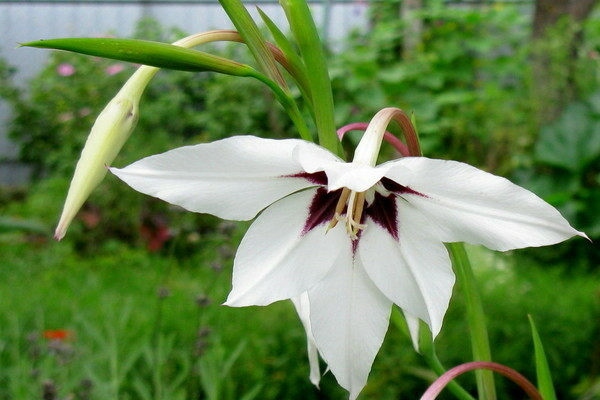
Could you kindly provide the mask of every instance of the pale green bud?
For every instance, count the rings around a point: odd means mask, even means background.
[[[137,124],[139,113],[139,104],[140,98],[150,78],[156,72],[156,68],[146,67],[140,67],[121,90],[107,105],[97,118],[92,128],[78,162],[69,189],[60,220],[55,232],[55,237],[58,241],[63,238],[68,227],[85,201],[107,173],[107,166],[111,164]]]
[[[119,92],[108,104],[97,118],[88,137],[75,171],[55,234],[55,238],[59,240],[63,238],[70,224],[85,201],[107,173],[107,167],[111,164],[134,129],[139,116],[139,101],[146,87],[151,79],[159,69],[154,67],[146,66],[141,66],[127,82]],[[239,33],[232,31],[221,31],[200,32],[177,41],[173,45],[188,48],[205,43],[222,40],[240,40]],[[218,57],[211,56],[212,67],[215,71],[237,75],[244,75],[245,71],[253,70],[247,66]]]

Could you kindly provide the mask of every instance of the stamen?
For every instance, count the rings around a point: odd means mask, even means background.
[[[358,232],[367,226],[359,223],[362,218],[362,212],[364,204],[364,193],[362,192],[359,193],[352,191],[349,198],[348,205],[346,213],[346,228],[348,233],[352,239],[356,239]]]
[[[347,203],[347,200],[350,194],[350,190],[346,188],[343,188],[342,192],[339,199],[335,209],[334,218],[330,222],[327,228],[326,232],[335,227],[340,220],[344,220],[345,218],[341,216],[342,213]]]
[[[326,231],[328,231],[336,226],[339,221],[344,221],[346,226],[346,230],[348,234],[353,240],[358,238],[358,232],[366,227],[366,225],[360,223],[364,209],[365,197],[365,193],[361,192],[357,193],[347,188],[343,188],[343,189],[335,209],[334,215],[329,224]],[[345,215],[341,214],[346,210]]]
[[[362,214],[364,205],[365,197],[365,192],[361,192],[357,194],[355,204],[354,212],[353,216],[353,220],[359,224],[362,218]]]

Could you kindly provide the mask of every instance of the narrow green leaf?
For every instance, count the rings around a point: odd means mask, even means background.
[[[187,71],[212,71],[229,75],[240,76],[255,76],[255,70],[249,66],[234,61],[199,51],[188,49],[173,45],[163,43],[130,39],[98,38],[67,38],[65,39],[57,39],[43,40],[22,44],[22,46],[63,50],[89,55],[147,65],[162,68]]]
[[[320,145],[335,153],[341,155],[339,141],[336,134],[334,118],[334,106],[330,80],[323,48],[313,19],[308,6],[304,0],[279,0],[284,9],[294,37],[299,47],[307,71],[310,71],[308,77],[312,97],[319,140]]]
[[[36,221],[16,218],[10,217],[0,217],[0,234],[7,233],[17,232],[22,233],[35,233],[45,235],[50,235],[50,229],[45,225]]]
[[[557,400],[550,370],[545,353],[542,342],[531,315],[527,316],[529,318],[534,346],[536,368],[538,389],[544,400]]]
[[[263,21],[271,33],[277,45],[285,56],[289,64],[289,72],[298,84],[303,95],[305,97],[309,104],[312,104],[312,99],[310,93],[310,87],[308,81],[306,69],[301,59],[295,50],[292,44],[279,28],[275,24],[259,7],[257,9]]]
[[[258,64],[258,69],[272,80],[276,82],[283,88],[287,86],[283,77],[277,66],[276,62],[272,54],[268,48],[267,44],[260,31],[247,10],[239,0],[219,0],[220,4],[228,15],[245,42]]]

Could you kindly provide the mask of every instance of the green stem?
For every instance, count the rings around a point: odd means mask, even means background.
[[[438,377],[443,375],[447,371],[442,364],[437,355],[431,332],[421,321],[420,323],[421,327],[419,330],[419,342],[420,352],[426,362]],[[460,400],[475,400],[460,384],[455,381],[450,381],[447,386],[450,391]]]
[[[470,262],[468,256],[462,243],[450,243],[446,245],[449,251],[454,269],[457,277],[458,284],[464,295],[466,306],[467,319],[471,336],[472,348],[474,361],[492,361],[491,353],[483,308]],[[475,370],[479,399],[482,400],[496,400],[496,395],[493,373],[486,370]]]
[[[423,352],[423,357],[432,370],[439,376],[443,375],[446,371],[446,370],[438,358],[434,349],[432,353],[427,353]],[[446,387],[455,395],[455,397],[461,400],[474,400],[476,399],[464,389],[460,384],[455,381],[451,381]]]
[[[291,119],[299,133],[300,137],[305,140],[313,142],[313,138],[299,110],[295,101],[276,83],[265,76],[259,73],[255,70],[247,75],[252,77],[267,85],[272,90],[280,104],[282,105]]]

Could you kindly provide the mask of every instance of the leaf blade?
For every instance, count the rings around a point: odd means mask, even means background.
[[[534,346],[535,359],[538,389],[544,400],[557,400],[550,370],[545,353],[542,342],[532,317],[529,314],[529,319]]]
[[[265,40],[257,26],[247,10],[239,0],[219,0],[220,4],[228,15],[243,39],[258,64],[258,69],[273,81],[277,82],[280,87],[285,89],[287,85],[282,75],[277,66],[274,56],[270,51]]]
[[[63,50],[77,53],[129,62],[147,65],[162,68],[195,72],[202,71],[210,71],[237,76],[253,76],[254,69],[247,65],[207,53],[164,43],[132,39],[100,38],[62,38],[36,41],[22,44],[21,46],[59,50]]]
[[[340,143],[337,138],[334,119],[334,106],[332,90],[324,50],[321,43],[316,26],[307,3],[302,0],[280,0],[281,7],[283,7],[293,35],[299,47],[307,71],[311,71],[308,76],[314,109],[319,141],[320,145],[336,154],[341,155]]]

